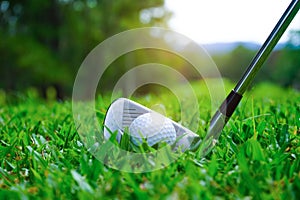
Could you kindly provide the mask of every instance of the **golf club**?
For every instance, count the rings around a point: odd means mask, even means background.
[[[235,87],[226,98],[213,116],[210,122],[210,126],[207,134],[203,140],[195,133],[175,122],[159,114],[154,116],[158,116],[158,119],[165,121],[166,120],[170,120],[174,128],[173,130],[170,129],[165,131],[168,135],[165,137],[171,137],[175,129],[176,141],[174,144],[174,150],[179,148],[183,151],[190,150],[196,150],[200,148],[201,155],[204,156],[214,147],[223,128],[229,120],[240,101],[244,93],[255,77],[257,73],[291,22],[299,10],[300,4],[300,0],[293,0],[281,17],[269,36],[255,56],[248,67],[240,80]],[[147,113],[155,113],[155,112],[135,102],[125,98],[119,98],[113,102],[109,107],[104,120],[104,136],[107,140],[113,132],[117,131],[117,139],[119,143],[125,130],[137,119],[141,116]],[[166,139],[163,134],[158,137],[164,139]],[[141,120],[139,123],[140,127],[143,125]]]

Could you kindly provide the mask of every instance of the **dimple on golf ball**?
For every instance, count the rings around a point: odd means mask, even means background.
[[[147,142],[149,146],[152,146],[160,142],[165,142],[170,145],[174,143],[176,139],[176,132],[171,120],[157,113],[147,113],[139,116],[133,121],[129,127],[129,132],[131,135],[131,139],[134,144],[138,146],[142,144],[143,140]]]

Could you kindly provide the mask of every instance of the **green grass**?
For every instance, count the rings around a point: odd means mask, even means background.
[[[285,90],[269,84],[260,84],[246,94],[240,105],[223,131],[218,143],[211,153],[204,158],[199,158],[196,153],[188,152],[179,157],[177,161],[163,169],[147,173],[127,173],[112,169],[104,165],[90,154],[84,146],[78,135],[73,121],[70,101],[63,102],[43,101],[29,95],[20,96],[13,100],[1,92],[0,111],[0,195],[1,199],[148,199],[300,199],[300,93],[293,90]],[[166,107],[167,115],[178,120],[178,102],[169,100],[171,95],[166,92],[160,96],[150,95],[135,98],[141,103],[147,106],[162,102]],[[207,127],[210,116],[210,107],[207,94],[198,94],[201,110],[199,122],[204,127],[199,129],[199,134]],[[104,114],[110,102],[107,97],[97,99],[99,123],[103,121]],[[200,83],[195,83],[195,88],[201,87]]]

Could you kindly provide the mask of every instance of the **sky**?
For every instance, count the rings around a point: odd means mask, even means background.
[[[171,29],[184,35],[195,41],[203,44],[223,42],[250,42],[263,43],[268,36],[279,19],[292,0],[210,0],[165,0],[165,5],[167,9],[174,12],[169,24]],[[287,42],[289,29],[300,30],[300,10],[279,42]]]

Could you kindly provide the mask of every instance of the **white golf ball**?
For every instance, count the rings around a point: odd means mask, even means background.
[[[171,120],[158,113],[148,113],[141,115],[134,120],[129,127],[129,133],[131,134],[131,138],[132,142],[136,145],[141,145],[144,139],[147,142],[149,146],[153,146],[153,145],[163,141],[170,145],[174,143],[176,139],[176,132]]]

